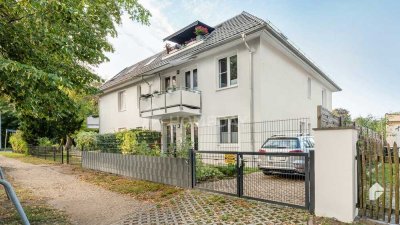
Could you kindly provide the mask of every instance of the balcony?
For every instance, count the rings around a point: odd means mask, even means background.
[[[201,114],[201,92],[196,90],[191,90],[184,88],[181,89],[169,90],[168,91],[150,95],[149,97],[140,97],[140,113],[141,117],[145,118],[149,118],[160,119],[168,117],[185,116],[193,116]]]

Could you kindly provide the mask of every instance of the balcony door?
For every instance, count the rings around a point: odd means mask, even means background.
[[[167,90],[172,89],[177,87],[177,77],[175,75],[171,75],[171,76],[164,77],[164,90]]]
[[[184,75],[185,77],[185,88],[189,90],[196,90],[198,89],[197,74],[197,69],[192,69],[194,70],[187,70]]]
[[[166,149],[164,149],[168,151],[172,151],[176,148],[177,138],[177,128],[178,124],[169,124],[165,126],[166,142]]]

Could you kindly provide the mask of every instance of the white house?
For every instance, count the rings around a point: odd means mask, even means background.
[[[240,138],[237,123],[251,123],[259,121],[306,117],[311,119],[308,126],[316,127],[317,119],[317,105],[322,105],[331,111],[332,93],[342,89],[302,53],[288,41],[287,37],[274,28],[268,23],[246,12],[244,12],[214,27],[209,26],[199,21],[192,23],[163,40],[177,45],[124,69],[103,85],[99,103],[100,125],[100,133],[108,133],[137,127],[161,131],[163,135],[162,143],[166,144],[175,143],[185,138],[198,142],[198,127],[209,126],[217,127],[218,142],[236,144]],[[196,26],[202,26],[208,29],[209,34],[196,39],[194,32]]]

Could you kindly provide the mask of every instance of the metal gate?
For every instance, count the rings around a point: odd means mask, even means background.
[[[192,186],[199,189],[267,202],[277,204],[310,210],[312,212],[314,208],[314,150],[309,153],[300,153],[295,152],[287,153],[240,152],[212,151],[193,151],[191,155],[193,178]]]

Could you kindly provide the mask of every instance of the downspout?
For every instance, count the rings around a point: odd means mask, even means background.
[[[149,88],[149,93],[147,94],[151,94],[151,85],[148,81],[144,79],[143,75],[141,76],[142,80],[143,81],[147,84]],[[152,120],[150,117],[148,120],[149,125],[148,123],[149,130],[152,130]],[[152,108],[152,98],[151,100],[151,110]],[[153,109],[151,112],[153,113]]]
[[[255,151],[255,147],[254,126],[254,83],[253,64],[253,56],[254,50],[251,49],[246,40],[246,34],[242,33],[242,39],[249,53],[249,64],[250,84],[250,116],[251,140],[251,147],[252,151]]]

